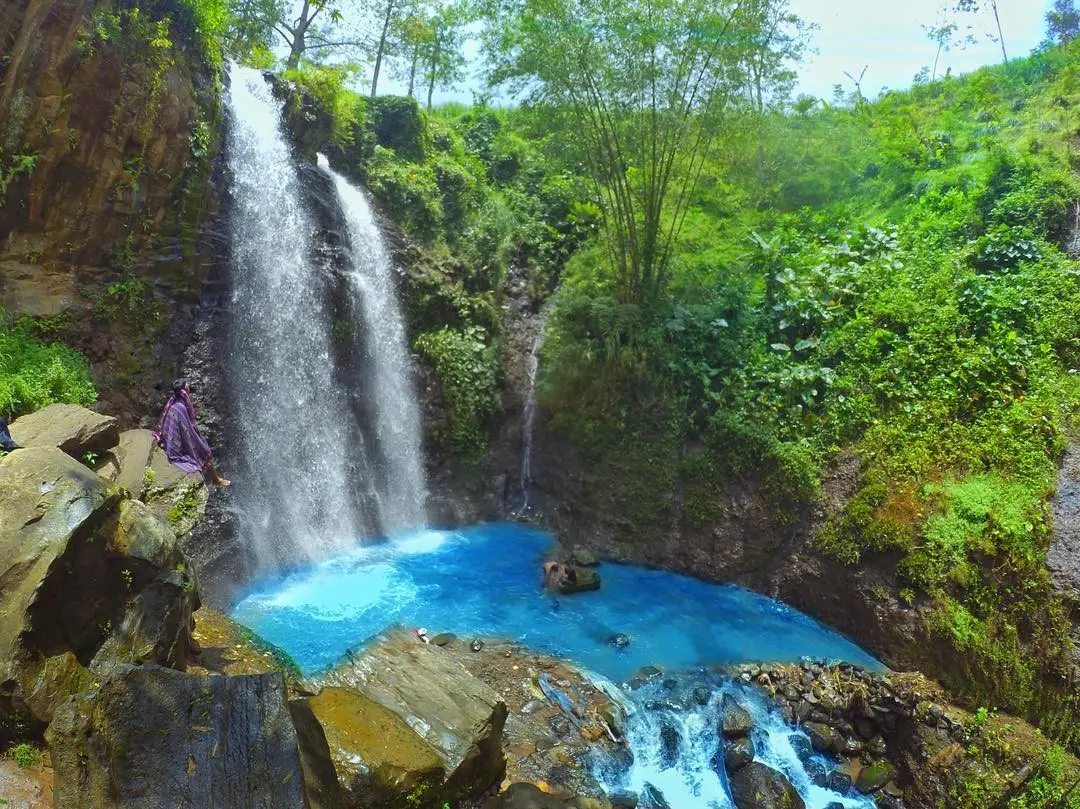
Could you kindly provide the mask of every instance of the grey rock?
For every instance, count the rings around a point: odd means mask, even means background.
[[[639,798],[638,806],[641,809],[671,809],[669,804],[659,789],[649,782],[645,782]]]
[[[74,458],[81,460],[86,452],[103,453],[117,444],[120,433],[117,418],[99,414],[77,405],[69,404],[53,404],[35,412],[22,416],[10,424],[10,432],[13,439],[24,448],[57,448]]]
[[[496,692],[434,646],[418,643],[403,629],[395,628],[386,632],[360,655],[318,678],[318,685],[338,687],[358,693],[405,722],[439,759],[446,779],[438,788],[438,793],[459,798],[478,796],[492,783],[501,779],[505,766],[501,747],[503,726],[507,716],[506,704]]]
[[[805,803],[785,776],[781,773],[759,762],[753,762],[739,770],[730,778],[729,782],[736,809],[805,809]]]
[[[840,733],[830,726],[816,722],[808,722],[805,726],[806,731],[810,738],[811,743],[816,751],[826,753],[840,753],[843,748],[844,741]]]
[[[280,674],[229,677],[192,675],[152,665],[119,668],[103,681],[100,688],[87,696],[70,698],[58,711],[47,733],[53,760],[56,805],[71,809],[171,809],[177,806],[210,806],[233,809],[303,809],[307,805],[296,734],[285,701],[285,686]]]
[[[752,727],[752,718],[749,712],[735,699],[726,693],[722,699],[721,712],[721,734],[729,739],[748,735]]]
[[[729,775],[754,761],[755,749],[752,741],[748,736],[735,740],[727,745],[724,754],[724,764]]]

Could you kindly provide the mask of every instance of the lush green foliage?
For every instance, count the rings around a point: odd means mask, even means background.
[[[82,355],[58,342],[45,341],[56,324],[24,318],[12,322],[0,313],[0,415],[10,418],[35,410],[55,402],[67,402],[88,405],[96,399],[96,390],[90,379],[88,364]]]
[[[855,452],[863,476],[854,499],[816,538],[822,549],[852,564],[876,555],[898,560],[895,585],[911,603],[927,607],[927,631],[948,645],[937,673],[960,691],[1039,714],[1040,689],[1065,670],[1067,620],[1049,586],[1044,561],[1049,539],[1047,502],[1080,388],[1071,370],[1080,365],[1080,270],[1065,252],[1080,195],[1072,138],[1080,84],[1075,44],[958,79],[951,78],[848,108],[799,103],[794,111],[733,128],[726,159],[708,166],[684,228],[668,299],[644,307],[625,304],[598,250],[579,251],[565,267],[542,363],[542,399],[567,435],[595,437],[575,444],[585,452],[587,469],[613,471],[629,425],[648,423],[651,444],[677,448],[650,463],[649,478],[682,480],[682,516],[692,525],[707,525],[723,508],[725,486],[746,476],[764,478],[767,493],[787,504],[808,498],[837,452]],[[653,516],[625,532],[643,540],[667,520],[669,489],[656,489],[637,513]],[[589,482],[599,503],[630,485],[626,476]]]
[[[464,455],[472,454],[483,448],[488,420],[498,408],[498,360],[494,347],[487,345],[484,330],[476,325],[460,331],[448,328],[421,334],[416,339],[415,348],[438,375],[450,410],[449,434],[436,436]]]

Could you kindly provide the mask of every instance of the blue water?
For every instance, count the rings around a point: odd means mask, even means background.
[[[451,631],[460,635],[496,636],[520,640],[533,648],[565,657],[618,683],[646,664],[678,669],[753,661],[797,661],[806,656],[879,668],[880,664],[856,645],[794,609],[734,586],[710,584],[675,574],[623,565],[601,564],[602,587],[598,591],[558,597],[540,589],[541,565],[551,541],[545,533],[516,524],[489,524],[460,530],[412,532],[380,543],[360,546],[313,566],[262,583],[235,606],[232,617],[289,653],[307,675],[326,668],[391,624],[428,628],[429,632]],[[617,650],[607,640],[620,633],[630,636],[630,646]]]
[[[236,604],[232,617],[291,654],[306,675],[325,669],[393,623],[471,636],[512,638],[571,661],[612,682],[624,682],[646,664],[687,672],[688,682],[707,680],[714,695],[708,705],[657,709],[653,692],[670,684],[656,681],[638,691],[614,692],[628,711],[626,736],[634,756],[629,769],[613,767],[614,759],[593,761],[592,772],[607,790],[658,788],[673,809],[733,809],[722,766],[722,741],[716,731],[722,693],[734,693],[754,717],[757,760],[787,774],[809,809],[825,809],[838,803],[848,809],[871,809],[872,799],[852,794],[840,795],[815,783],[807,770],[830,771],[836,763],[801,758],[794,744],[804,733],[787,725],[762,695],[713,673],[688,670],[749,661],[798,661],[804,657],[847,662],[878,670],[880,664],[849,640],[785,605],[734,586],[709,584],[680,575],[615,564],[600,565],[601,590],[559,597],[540,589],[541,566],[552,543],[545,533],[516,524],[491,524],[450,531],[421,530],[352,549],[320,563],[259,584]],[[679,736],[679,756],[673,764],[662,748],[660,725]],[[607,641],[620,632],[630,637],[630,645],[618,650]]]

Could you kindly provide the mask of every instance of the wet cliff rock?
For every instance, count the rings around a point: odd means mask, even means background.
[[[87,353],[107,409],[133,422],[153,411],[159,393],[152,387],[167,382],[185,345],[202,283],[220,262],[221,244],[211,224],[218,198],[213,157],[219,137],[217,74],[199,45],[190,11],[184,3],[165,0],[140,4],[139,13],[95,0],[12,0],[0,9],[0,230],[0,305],[10,314],[47,318],[45,328]]]

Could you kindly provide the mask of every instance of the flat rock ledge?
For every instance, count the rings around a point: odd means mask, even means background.
[[[434,806],[479,796],[501,780],[505,769],[501,738],[508,707],[498,693],[443,654],[440,648],[418,642],[413,635],[397,627],[385,633],[365,651],[317,679],[312,685],[321,690],[307,705],[322,726],[350,807],[401,805]]]

